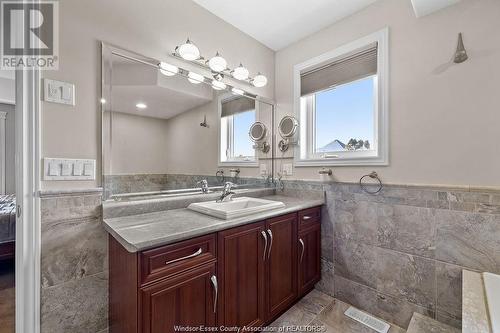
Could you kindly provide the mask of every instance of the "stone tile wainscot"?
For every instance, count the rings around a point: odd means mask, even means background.
[[[357,184],[309,182],[305,181],[284,181],[284,192],[293,194],[306,190],[325,191],[326,199],[322,217],[322,281],[316,285],[317,289],[402,327],[407,328],[414,311],[456,327],[461,325],[461,303],[462,269],[500,273],[500,210],[500,190],[421,186],[388,185],[377,195],[365,194]]]

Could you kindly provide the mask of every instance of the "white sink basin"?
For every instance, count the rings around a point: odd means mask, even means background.
[[[218,203],[213,201],[207,202],[193,203],[188,206],[189,209],[215,217],[223,219],[231,219],[249,215],[279,208],[283,208],[286,206],[281,202],[257,198],[245,197],[241,197],[239,198],[235,198],[231,201]]]

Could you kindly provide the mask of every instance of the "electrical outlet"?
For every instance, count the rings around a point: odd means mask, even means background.
[[[291,164],[283,164],[282,167],[282,171],[283,175],[287,176],[291,176],[293,173],[293,165]]]
[[[260,164],[260,175],[267,175],[267,165],[265,164]]]

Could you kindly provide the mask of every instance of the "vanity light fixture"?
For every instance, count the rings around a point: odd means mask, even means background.
[[[219,52],[217,52],[215,56],[211,58],[208,62],[210,69],[216,72],[221,72],[227,69],[227,62],[224,58],[220,56]]]
[[[243,80],[247,80],[249,76],[249,72],[247,68],[246,68],[240,63],[241,64],[232,71],[232,75],[235,79],[243,81]]]
[[[221,90],[226,89],[226,84],[220,81],[213,79],[212,81],[212,85],[213,89],[217,90]]]
[[[240,89],[236,88],[233,87],[231,91],[235,94],[240,95],[244,95],[244,91]]]
[[[255,87],[263,87],[267,84],[267,80],[266,76],[262,75],[259,71],[258,75],[253,78],[252,83]]]
[[[140,102],[136,104],[136,108],[141,109],[146,109],[147,107],[148,106],[144,103]]]
[[[188,77],[188,81],[194,84],[198,84],[204,82],[204,76],[193,72],[189,72]]]
[[[177,47],[176,50],[180,56],[184,59],[189,61],[193,61],[199,59],[200,59],[200,52],[197,46],[191,42],[188,38],[186,42],[183,44]]]
[[[172,76],[176,75],[179,71],[179,68],[176,66],[169,64],[165,62],[161,62],[159,65],[160,72],[164,75],[168,76]]]
[[[208,59],[202,56],[199,49],[188,38],[185,43],[176,47],[175,48],[171,55],[181,60],[187,61],[211,72],[213,78],[218,81],[222,81],[226,75],[230,76],[249,85],[260,88],[266,86],[268,81],[266,77],[259,72],[254,78],[250,77],[249,70],[241,64],[237,67],[233,69],[229,68],[228,65],[227,60],[221,56],[219,52],[216,52],[215,56]]]

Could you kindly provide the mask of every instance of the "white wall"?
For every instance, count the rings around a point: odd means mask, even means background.
[[[100,170],[100,115],[98,102],[100,97],[100,40],[158,59],[162,59],[189,36],[200,48],[204,55],[210,56],[219,50],[229,62],[229,66],[237,66],[241,60],[252,74],[261,71],[268,76],[269,82],[266,87],[252,90],[268,98],[274,98],[274,52],[190,1],[184,0],[150,0],[146,1],[128,0],[65,0],[60,2],[60,62],[58,71],[43,71],[43,77],[76,83],[76,103],[74,107],[50,103],[42,103],[42,157],[91,158],[98,160],[97,169]],[[42,187],[47,189],[100,186],[100,171],[95,181],[66,182],[42,181]]]
[[[386,167],[333,167],[334,179],[341,181],[358,181],[362,175],[375,169],[386,183],[403,183],[496,186],[500,184],[500,63],[500,0],[464,0],[456,5],[419,19],[414,16],[410,1],[396,0],[381,0],[367,8],[319,32],[276,53],[275,93],[279,115],[292,113],[293,94],[292,73],[294,65],[388,26],[390,31],[390,165]],[[465,45],[469,52],[470,60],[460,65],[453,66],[441,73],[437,73],[452,56],[456,47],[458,32],[463,32]],[[296,167],[291,178],[310,179],[319,179],[318,168]]]
[[[143,173],[161,174],[168,173],[168,163],[169,157],[166,149],[167,133],[167,120],[157,118],[147,117],[117,112],[114,112],[112,116],[112,127],[111,159],[107,161],[110,165],[112,175],[127,174],[145,174]]]

